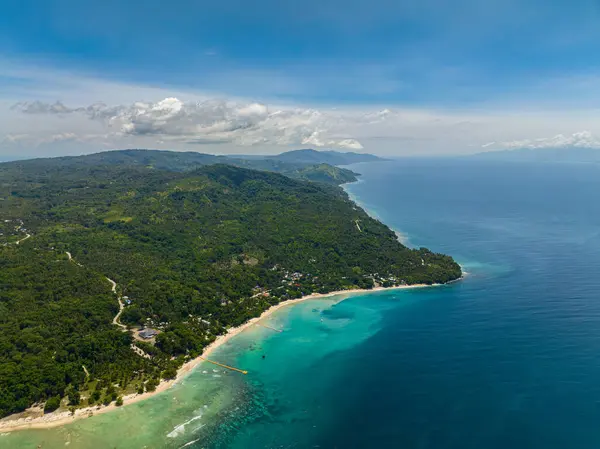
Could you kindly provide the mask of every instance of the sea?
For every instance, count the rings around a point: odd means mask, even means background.
[[[172,388],[145,401],[49,430],[28,430],[0,435],[0,448],[124,448],[250,448],[555,449],[600,449],[600,166],[593,164],[507,163],[460,158],[430,158],[356,164],[350,167],[361,174],[360,181],[344,186],[353,199],[374,216],[394,229],[406,244],[453,255],[468,273],[462,281],[447,286],[407,290],[396,290],[307,301],[279,310],[263,322],[281,332],[256,325],[210,354],[213,359],[249,371],[245,376],[204,362]]]

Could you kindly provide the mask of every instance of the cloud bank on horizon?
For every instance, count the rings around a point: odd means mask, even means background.
[[[596,148],[600,149],[600,138],[596,137],[589,131],[582,131],[568,135],[558,134],[552,137],[544,137],[540,138],[501,142],[490,142],[482,145],[482,148],[489,148],[487,147],[502,149],[533,149],[556,148]]]
[[[450,3],[439,0],[410,1],[374,0],[306,0],[301,7],[270,0],[258,0],[251,5],[237,0],[213,3],[184,0],[145,0],[86,2],[71,0],[24,0],[6,6],[0,19],[0,158],[84,153],[112,148],[162,148],[224,153],[271,153],[299,147],[334,148],[391,155],[438,154],[463,154],[502,149],[566,147],[600,148],[600,60],[594,56],[600,49],[600,4],[593,0],[547,2],[542,0],[459,0]]]
[[[140,102],[110,107],[100,102],[84,107],[71,108],[60,102],[46,103],[38,101],[16,103],[11,109],[27,114],[42,115],[46,114],[64,117],[75,114],[100,122],[106,130],[111,132],[99,137],[110,138],[144,136],[155,137],[158,142],[168,141],[174,143],[193,144],[211,144],[229,143],[241,146],[270,145],[304,145],[356,149],[364,148],[357,140],[334,133],[341,116],[309,109],[279,109],[271,111],[266,105],[258,103],[238,103],[221,100],[210,100],[186,103],[176,98],[170,97],[154,103]],[[13,140],[29,140],[35,143],[39,138],[25,134],[19,137],[8,135]],[[77,135],[73,133],[64,133],[65,140],[77,139]]]

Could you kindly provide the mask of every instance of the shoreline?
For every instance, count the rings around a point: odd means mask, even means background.
[[[447,285],[464,279],[466,274],[463,270],[463,275],[459,278],[446,284],[422,284],[404,285],[392,287],[376,287],[372,289],[357,289],[336,291],[324,294],[316,293],[299,298],[287,300],[273,306],[263,312],[259,317],[253,318],[240,326],[228,329],[227,333],[217,337],[215,341],[206,347],[201,355],[183,364],[179,369],[175,378],[170,380],[162,380],[154,392],[135,393],[123,396],[123,405],[117,407],[114,402],[106,406],[94,406],[77,409],[73,415],[68,411],[54,412],[33,418],[13,418],[9,416],[0,420],[0,433],[5,433],[22,430],[41,429],[48,429],[62,426],[78,420],[113,411],[144,400],[167,390],[191,373],[195,368],[203,362],[205,357],[237,335],[281,309],[292,305],[311,300],[320,299],[336,296],[347,295],[343,300],[355,295],[383,291],[435,287]]]

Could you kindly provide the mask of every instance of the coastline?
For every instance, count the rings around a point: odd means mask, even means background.
[[[22,430],[35,429],[48,429],[62,426],[78,420],[113,411],[147,399],[155,395],[166,391],[193,371],[209,355],[216,349],[247,329],[281,309],[292,305],[311,300],[346,295],[342,300],[356,295],[381,291],[422,288],[443,286],[448,284],[415,284],[390,287],[376,287],[372,289],[357,289],[336,291],[324,294],[316,293],[296,299],[286,300],[265,310],[259,317],[253,318],[240,326],[228,329],[227,333],[218,336],[216,340],[204,349],[203,353],[198,357],[187,362],[180,367],[175,378],[170,380],[162,380],[155,391],[141,394],[131,394],[123,397],[123,406],[117,407],[114,402],[106,406],[94,406],[77,409],[73,415],[68,411],[54,412],[33,418],[29,417],[12,418],[8,416],[0,420],[0,433],[4,433]],[[449,284],[461,280],[467,275],[464,271],[462,277],[448,283]]]

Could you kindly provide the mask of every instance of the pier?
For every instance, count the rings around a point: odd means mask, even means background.
[[[273,327],[259,323],[256,323],[256,325],[269,329],[273,331],[281,333],[282,331],[281,329],[277,329]]]
[[[248,374],[248,371],[229,366],[215,361],[213,361],[203,357],[200,357],[202,360],[215,365],[234,371],[241,373],[245,375]]]

